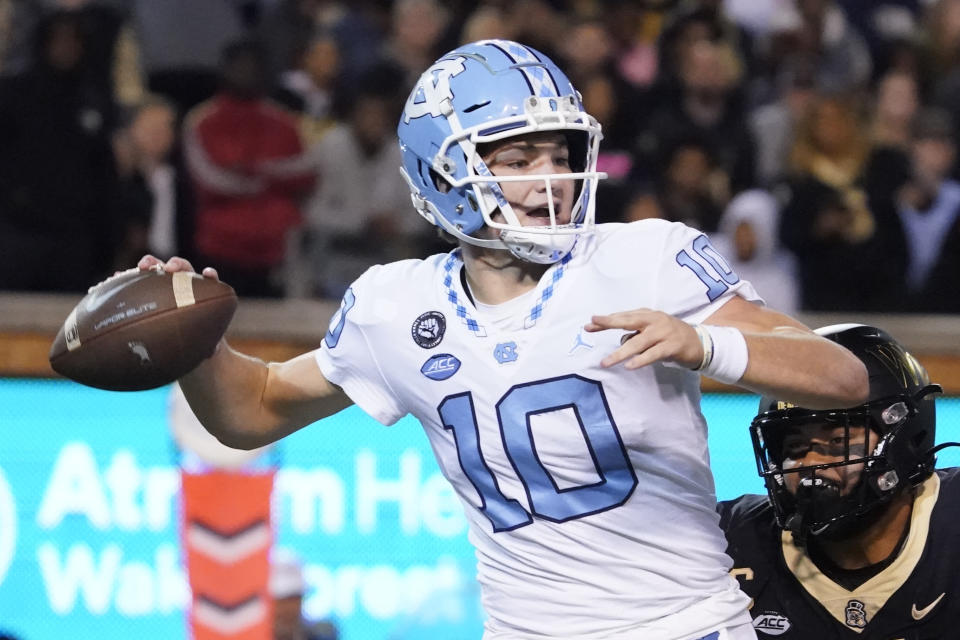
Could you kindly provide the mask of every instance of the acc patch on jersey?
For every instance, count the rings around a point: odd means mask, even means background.
[[[450,354],[438,354],[428,359],[423,365],[420,370],[423,375],[433,380],[445,380],[451,377],[459,370],[461,363],[456,357]]]
[[[756,631],[771,636],[778,636],[787,632],[791,626],[789,619],[779,613],[770,611],[765,611],[753,619],[753,626]]]
[[[413,338],[417,345],[423,348],[428,349],[436,347],[442,340],[445,333],[446,323],[444,315],[438,311],[429,311],[418,316],[412,325],[411,332]]]

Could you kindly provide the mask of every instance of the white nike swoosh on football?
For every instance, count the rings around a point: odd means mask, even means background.
[[[931,603],[922,609],[918,609],[915,603],[912,606],[911,614],[914,620],[919,620],[923,618],[938,605],[945,595],[945,591]]]
[[[115,288],[103,296],[100,291],[108,281],[113,278],[109,278],[98,285],[91,291],[92,297],[88,298],[84,305],[84,309],[89,313],[96,311],[105,302],[114,297],[120,290]],[[124,275],[131,271],[138,270],[135,268],[117,274],[113,277]]]

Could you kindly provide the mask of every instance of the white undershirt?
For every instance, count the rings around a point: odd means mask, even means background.
[[[483,317],[488,325],[500,331],[516,331],[524,328],[524,321],[536,300],[538,289],[535,287],[529,291],[503,303],[492,305],[479,302],[474,297],[474,304],[479,315]]]

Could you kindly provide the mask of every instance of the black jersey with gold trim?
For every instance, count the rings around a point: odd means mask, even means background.
[[[727,553],[734,559],[732,574],[737,578],[743,591],[753,599],[750,611],[759,640],[776,637],[782,640],[943,640],[960,637],[960,467],[938,470],[918,488],[909,530],[898,555],[885,568],[851,591],[831,580],[810,559],[806,553],[793,544],[791,533],[780,530],[766,496],[748,495],[717,505],[728,542]]]

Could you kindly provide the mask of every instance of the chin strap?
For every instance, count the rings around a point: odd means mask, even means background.
[[[798,512],[792,514],[787,518],[783,528],[791,532],[793,540],[795,545],[802,548],[806,546],[807,536],[806,528],[803,526],[804,522],[803,516]]]
[[[798,511],[787,518],[784,528],[790,531],[793,537],[794,543],[799,547],[806,547],[808,539],[810,535],[817,536],[823,533],[830,525],[825,525],[817,530],[810,530],[806,523],[808,519],[807,513]]]
[[[561,260],[571,252],[578,239],[578,235],[552,236],[508,230],[504,230],[500,234],[501,240],[515,257],[537,264],[553,264]]]
[[[799,483],[794,498],[795,510],[785,519],[784,528],[792,533],[794,543],[799,547],[806,547],[808,532],[807,523],[809,519],[809,513],[814,497],[814,478],[803,478]]]
[[[821,478],[813,477],[801,478],[795,497],[796,511],[787,517],[784,527],[792,533],[795,544],[801,547],[806,546],[807,539],[811,535],[817,536],[829,528],[830,524],[826,524],[815,530],[811,530],[809,524],[817,502],[817,494],[823,490],[825,483]]]

